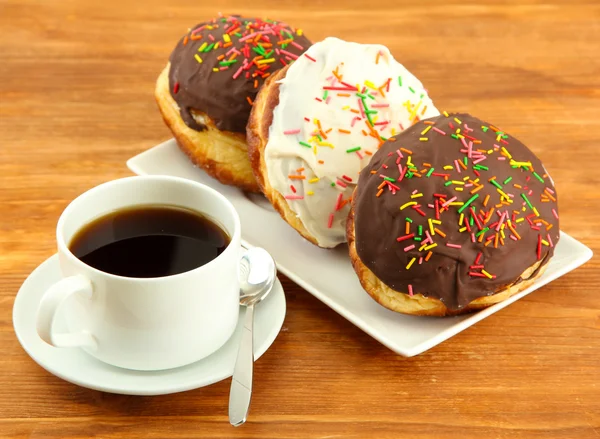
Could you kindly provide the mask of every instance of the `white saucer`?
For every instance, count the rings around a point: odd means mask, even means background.
[[[35,269],[23,283],[16,297],[13,310],[13,324],[18,339],[26,352],[43,368],[60,378],[83,387],[113,393],[136,395],[159,395],[189,390],[209,385],[232,376],[245,310],[240,308],[240,317],[234,334],[222,348],[210,356],[193,364],[179,368],[164,371],[148,372],[123,369],[108,365],[94,358],[78,348],[55,348],[42,341],[36,333],[35,324],[35,312],[42,295],[51,284],[60,279],[58,256],[54,255]],[[268,299],[256,306],[254,332],[255,356],[256,360],[271,346],[281,329],[286,311],[285,295],[278,279]],[[61,325],[61,319],[59,314],[56,324]]]

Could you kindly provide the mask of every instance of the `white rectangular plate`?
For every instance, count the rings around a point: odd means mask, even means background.
[[[554,256],[542,277],[535,284],[505,301],[473,314],[448,318],[433,318],[402,315],[388,310],[377,303],[363,290],[351,265],[346,246],[340,246],[333,250],[321,249],[306,241],[280,218],[265,198],[259,195],[246,195],[239,189],[221,184],[190,163],[186,155],[180,151],[174,140],[169,140],[130,159],[126,165],[138,175],[169,175],[191,179],[216,189],[231,201],[239,213],[242,225],[242,238],[245,246],[259,246],[269,251],[275,260],[280,271],[334,310],[393,351],[404,356],[412,356],[422,353],[557,278],[580,266],[591,258],[592,250],[563,232]]]

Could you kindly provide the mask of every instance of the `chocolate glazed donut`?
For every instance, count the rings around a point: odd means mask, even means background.
[[[253,102],[265,79],[274,72],[290,63],[311,46],[311,42],[298,31],[283,23],[252,18],[243,18],[236,15],[217,19],[194,26],[178,43],[170,57],[171,68],[169,72],[169,82],[171,95],[180,108],[181,117],[189,127],[200,131],[206,129],[206,125],[195,120],[191,113],[192,109],[206,113],[214,122],[217,129],[234,132],[244,133]]]
[[[279,69],[291,63],[311,45],[310,41],[298,30],[280,22],[235,16],[221,17],[194,26],[180,39],[170,57],[170,61],[157,80],[155,96],[164,121],[171,130],[181,150],[186,153],[193,162],[222,183],[238,186],[244,190],[258,192],[259,188],[253,175],[247,154],[245,129],[254,100],[264,81]]]
[[[385,143],[362,172],[355,192],[348,231],[354,265],[365,288],[377,301],[397,311],[419,314],[457,314],[488,306],[521,290],[539,275],[553,254],[560,236],[556,192],[551,178],[538,158],[521,142],[488,123],[466,114],[452,114],[421,121]],[[413,299],[425,306],[410,307],[407,299]]]

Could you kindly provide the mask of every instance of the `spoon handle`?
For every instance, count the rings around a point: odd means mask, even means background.
[[[252,304],[247,306],[241,340],[236,361],[231,384],[229,403],[229,420],[232,426],[241,426],[246,420],[249,410],[252,392],[254,354],[253,343],[253,331],[254,305]]]

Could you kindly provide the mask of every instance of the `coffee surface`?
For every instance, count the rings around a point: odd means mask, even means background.
[[[118,210],[92,221],[77,232],[69,246],[72,253],[83,262],[103,272],[121,276],[140,278],[151,278],[173,275],[192,270],[210,262],[223,252],[230,242],[230,238],[224,230],[210,219],[195,211],[174,206],[158,205],[147,205]]]

